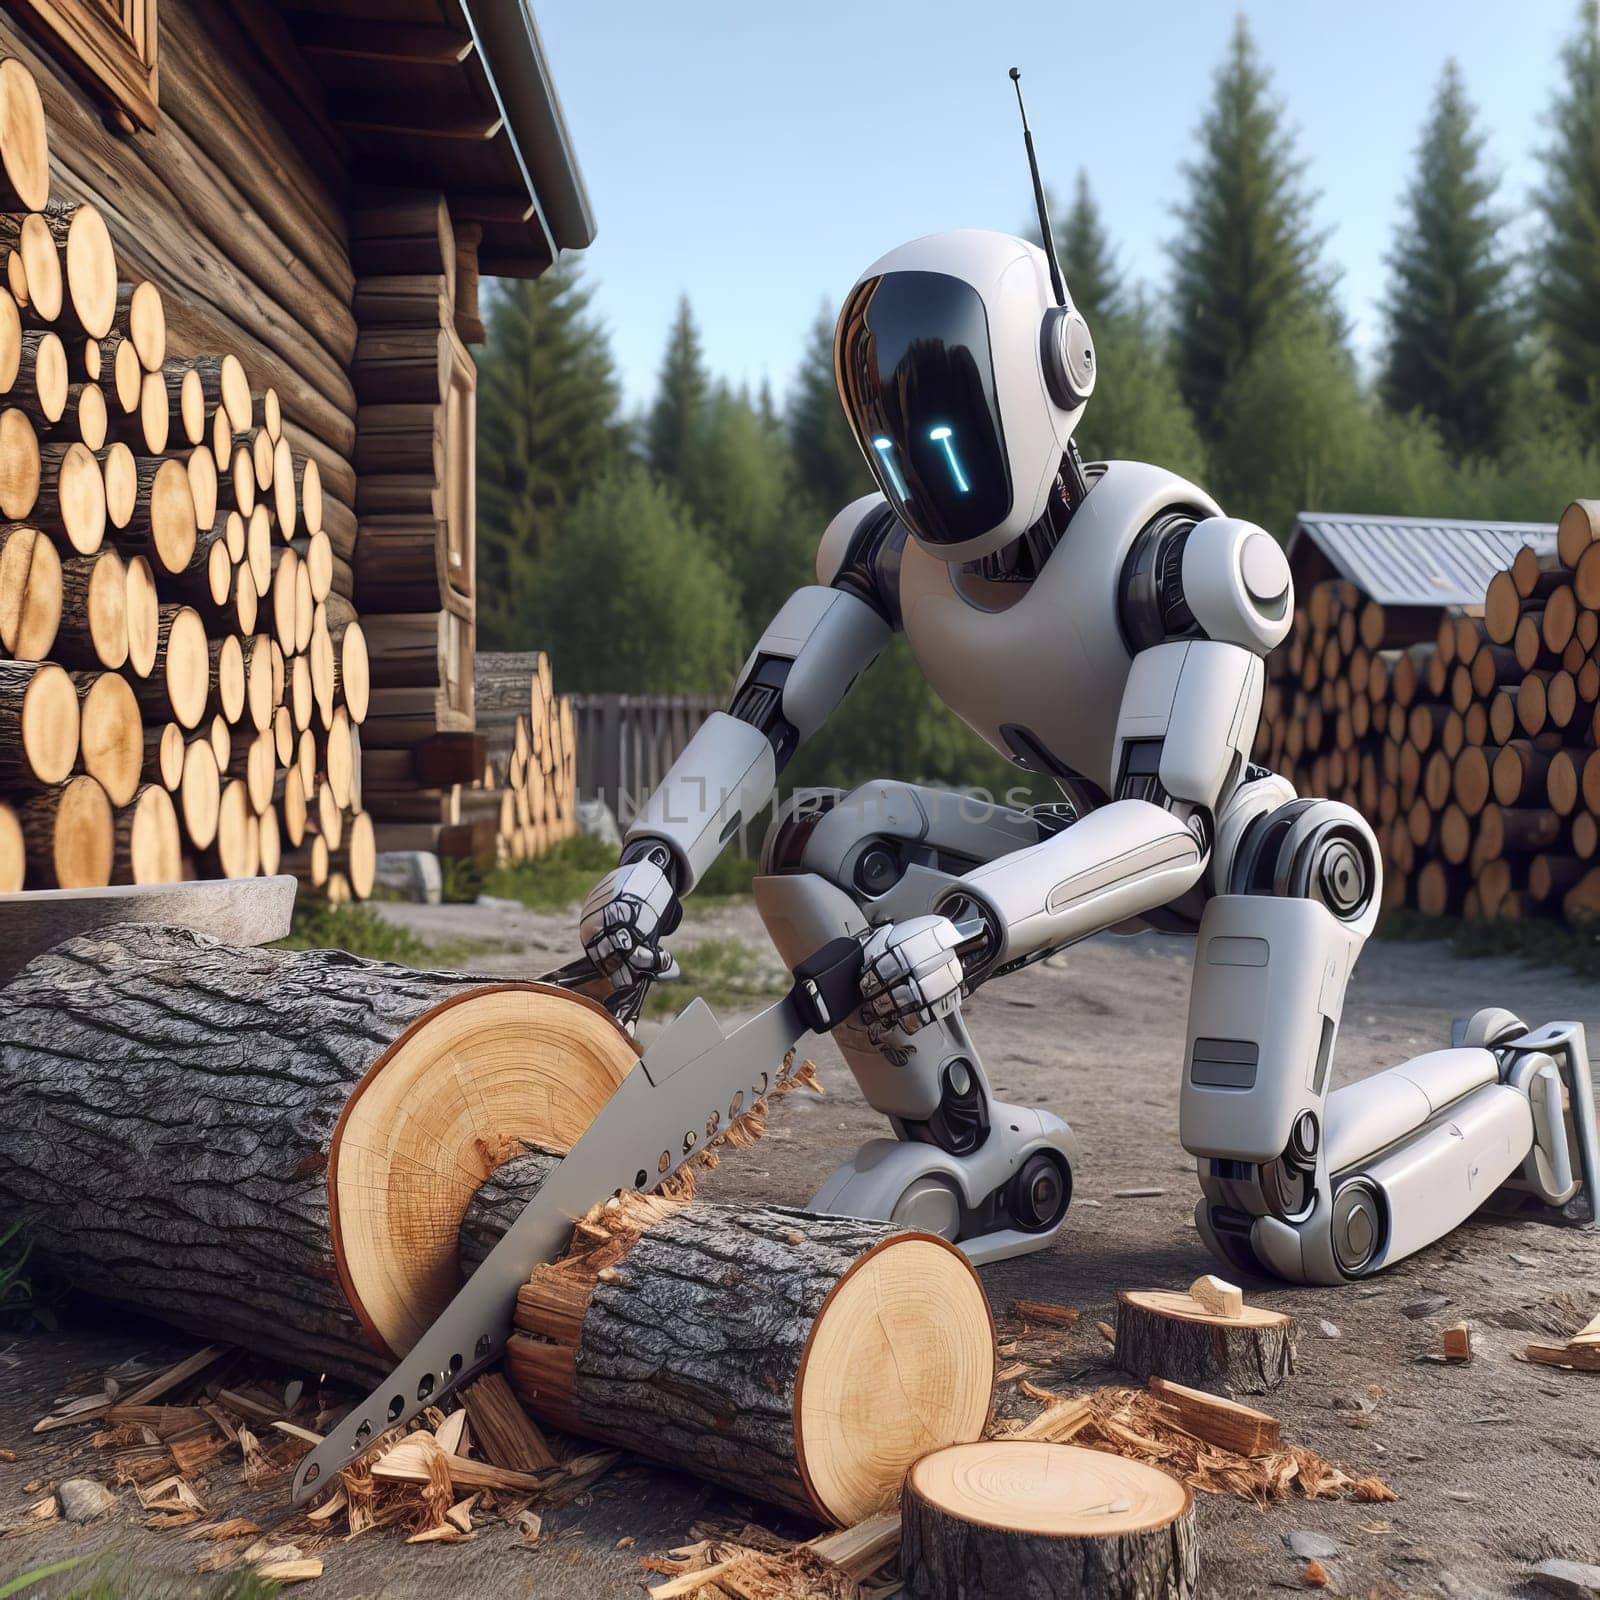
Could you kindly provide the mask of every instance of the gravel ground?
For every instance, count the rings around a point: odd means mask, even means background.
[[[1198,1497],[1204,1595],[1251,1596],[1302,1585],[1286,1536],[1311,1530],[1336,1541],[1328,1593],[1356,1596],[1519,1595],[1532,1565],[1548,1556],[1600,1563],[1600,1378],[1527,1365],[1513,1358],[1547,1323],[1600,1311],[1600,1232],[1484,1218],[1367,1284],[1327,1290],[1253,1285],[1249,1298],[1298,1317],[1299,1371],[1265,1402],[1291,1439],[1359,1473],[1379,1473],[1401,1496],[1393,1505],[1292,1501],[1265,1509],[1213,1496]],[[1124,1287],[1182,1287],[1211,1263],[1191,1226],[1196,1180],[1177,1138],[1178,1077],[1192,949],[1188,940],[1102,938],[981,991],[967,1013],[997,1092],[1012,1100],[1045,1104],[1070,1119],[1084,1147],[1068,1226],[1050,1251],[982,1272],[997,1312],[1020,1294],[1079,1307],[1081,1327],[1066,1337],[1076,1381],[1048,1380],[1063,1390],[1121,1381],[1093,1330]],[[801,1530],[721,1491],[663,1470],[633,1465],[545,1524],[554,1537],[530,1550],[501,1528],[464,1547],[411,1548],[376,1536],[327,1552],[327,1576],[311,1592],[334,1596],[639,1596],[639,1555],[672,1547],[699,1517],[759,1517],[784,1532]],[[1533,970],[1505,960],[1457,961],[1442,944],[1370,944],[1349,993],[1335,1070],[1346,1081],[1448,1042],[1451,1015],[1496,1002],[1534,1022],[1577,1017],[1600,1039],[1600,991],[1564,971]],[[707,1197],[804,1204],[823,1172],[881,1129],[827,1040],[813,1051],[828,1094],[786,1099],[765,1140],[705,1178]],[[29,1340],[0,1355],[12,1367],[0,1401],[0,1442],[19,1449],[19,1463],[0,1467],[0,1506],[22,1505],[24,1482],[70,1475],[60,1434],[37,1439],[27,1430],[74,1373],[99,1369],[159,1335],[135,1329]],[[504,907],[388,907],[382,913],[430,938],[487,940],[495,949],[471,961],[474,970],[533,976],[574,954],[573,920]],[[169,1569],[188,1570],[191,1546],[103,1523],[90,1530],[41,1530],[5,1540],[0,1579],[70,1550],[115,1543]],[[764,937],[751,907],[732,903],[690,917],[677,943],[729,938],[764,951]],[[1472,1322],[1477,1355],[1461,1368],[1426,1363],[1447,1324]],[[1151,1198],[1116,1199],[1127,1188],[1159,1188]],[[1424,1296],[1440,1297],[1425,1315],[1408,1314]]]

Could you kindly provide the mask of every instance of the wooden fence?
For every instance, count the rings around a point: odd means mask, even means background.
[[[573,694],[576,732],[578,794],[584,799],[603,798],[625,828],[703,722],[724,703],[716,696],[608,694]]]

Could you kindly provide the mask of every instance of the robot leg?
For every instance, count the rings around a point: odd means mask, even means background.
[[[854,1014],[832,1033],[870,1105],[888,1117],[894,1137],[871,1140],[827,1180],[810,1203],[818,1211],[883,1218],[950,1238],[978,1263],[1046,1247],[1061,1226],[1070,1202],[1077,1143],[1068,1125],[1048,1112],[997,1102],[960,1011],[911,1033],[876,1028]],[[952,878],[978,861],[1034,841],[1040,823],[1023,813],[986,808],[981,818],[965,797],[901,784],[876,783],[843,797],[834,792],[804,797],[773,825],[756,885],[756,904],[784,961],[796,963],[840,934],[862,937],[872,925],[923,914],[949,889]]]
[[[1242,831],[1228,865],[1227,892],[1208,903],[1198,936],[1180,1117],[1184,1146],[1196,1157],[1203,1194],[1196,1225],[1213,1252],[1237,1267],[1303,1282],[1330,1284],[1373,1273],[1447,1234],[1509,1182],[1549,1205],[1567,1205],[1596,1170],[1594,1114],[1581,1026],[1562,1024],[1531,1034],[1509,1012],[1483,1011],[1456,1029],[1456,1043],[1330,1093],[1332,1057],[1349,974],[1377,915],[1381,871],[1371,831],[1357,813],[1335,802],[1303,799],[1259,815]]]

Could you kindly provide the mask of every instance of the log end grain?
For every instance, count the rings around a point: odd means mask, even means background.
[[[350,1097],[329,1146],[328,1191],[336,1258],[349,1303],[379,1348],[399,1355],[408,1350],[459,1288],[458,1233],[469,1202],[486,1175],[521,1141],[564,1152],[580,1137],[637,1058],[637,1046],[600,1006],[568,992],[540,985],[487,986],[431,1012],[378,1059]]]
[[[124,576],[124,618],[127,636],[127,665],[137,678],[148,679],[154,670],[160,644],[159,600],[153,571],[146,558],[137,555],[127,563]]]
[[[989,1419],[994,1385],[994,1333],[987,1300],[970,1264],[947,1242],[930,1235],[892,1237],[860,1258],[831,1291],[811,1329],[796,1382],[794,1418],[797,1463],[814,1502],[832,1521],[846,1527],[885,1507],[885,1477],[892,1486],[909,1463],[950,1440],[976,1439]]]
[[[80,758],[84,771],[99,781],[113,807],[130,805],[139,786],[145,756],[143,724],[137,700],[127,680],[116,672],[79,675],[80,721]]]
[[[47,128],[39,89],[26,65],[19,59],[9,58],[0,63],[0,166],[9,196],[29,211],[42,211],[49,199],[49,169]]]
[[[1198,1551],[1191,1492],[1180,1480],[1152,1466],[1099,1451],[1042,1441],[999,1440],[950,1447],[923,1458],[907,1474],[902,1505],[901,1573],[907,1594],[919,1600],[956,1595],[1050,1594],[1087,1596],[1099,1600],[1180,1600],[1194,1593],[1198,1582]]]

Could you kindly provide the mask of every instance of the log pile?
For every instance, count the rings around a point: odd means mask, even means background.
[[[1385,908],[1408,906],[1428,916],[1453,914],[1472,920],[1559,918],[1576,923],[1600,910],[1600,501],[1576,501],[1561,516],[1554,553],[1543,557],[1528,545],[1489,582],[1481,606],[1388,610],[1343,580],[1320,582],[1299,599],[1292,634],[1271,658],[1254,758],[1289,777],[1299,794],[1344,800],[1367,816],[1384,852]]]
[[[0,891],[292,872],[333,900],[370,893],[374,864],[372,824],[361,808],[360,728],[370,702],[365,640],[350,599],[353,477],[320,442],[287,420],[274,387],[255,384],[239,352],[175,355],[167,317],[181,330],[186,314],[152,282],[124,280],[108,229],[95,206],[48,192],[48,134],[38,95],[9,94],[0,163],[8,177],[0,201],[0,522]]]

